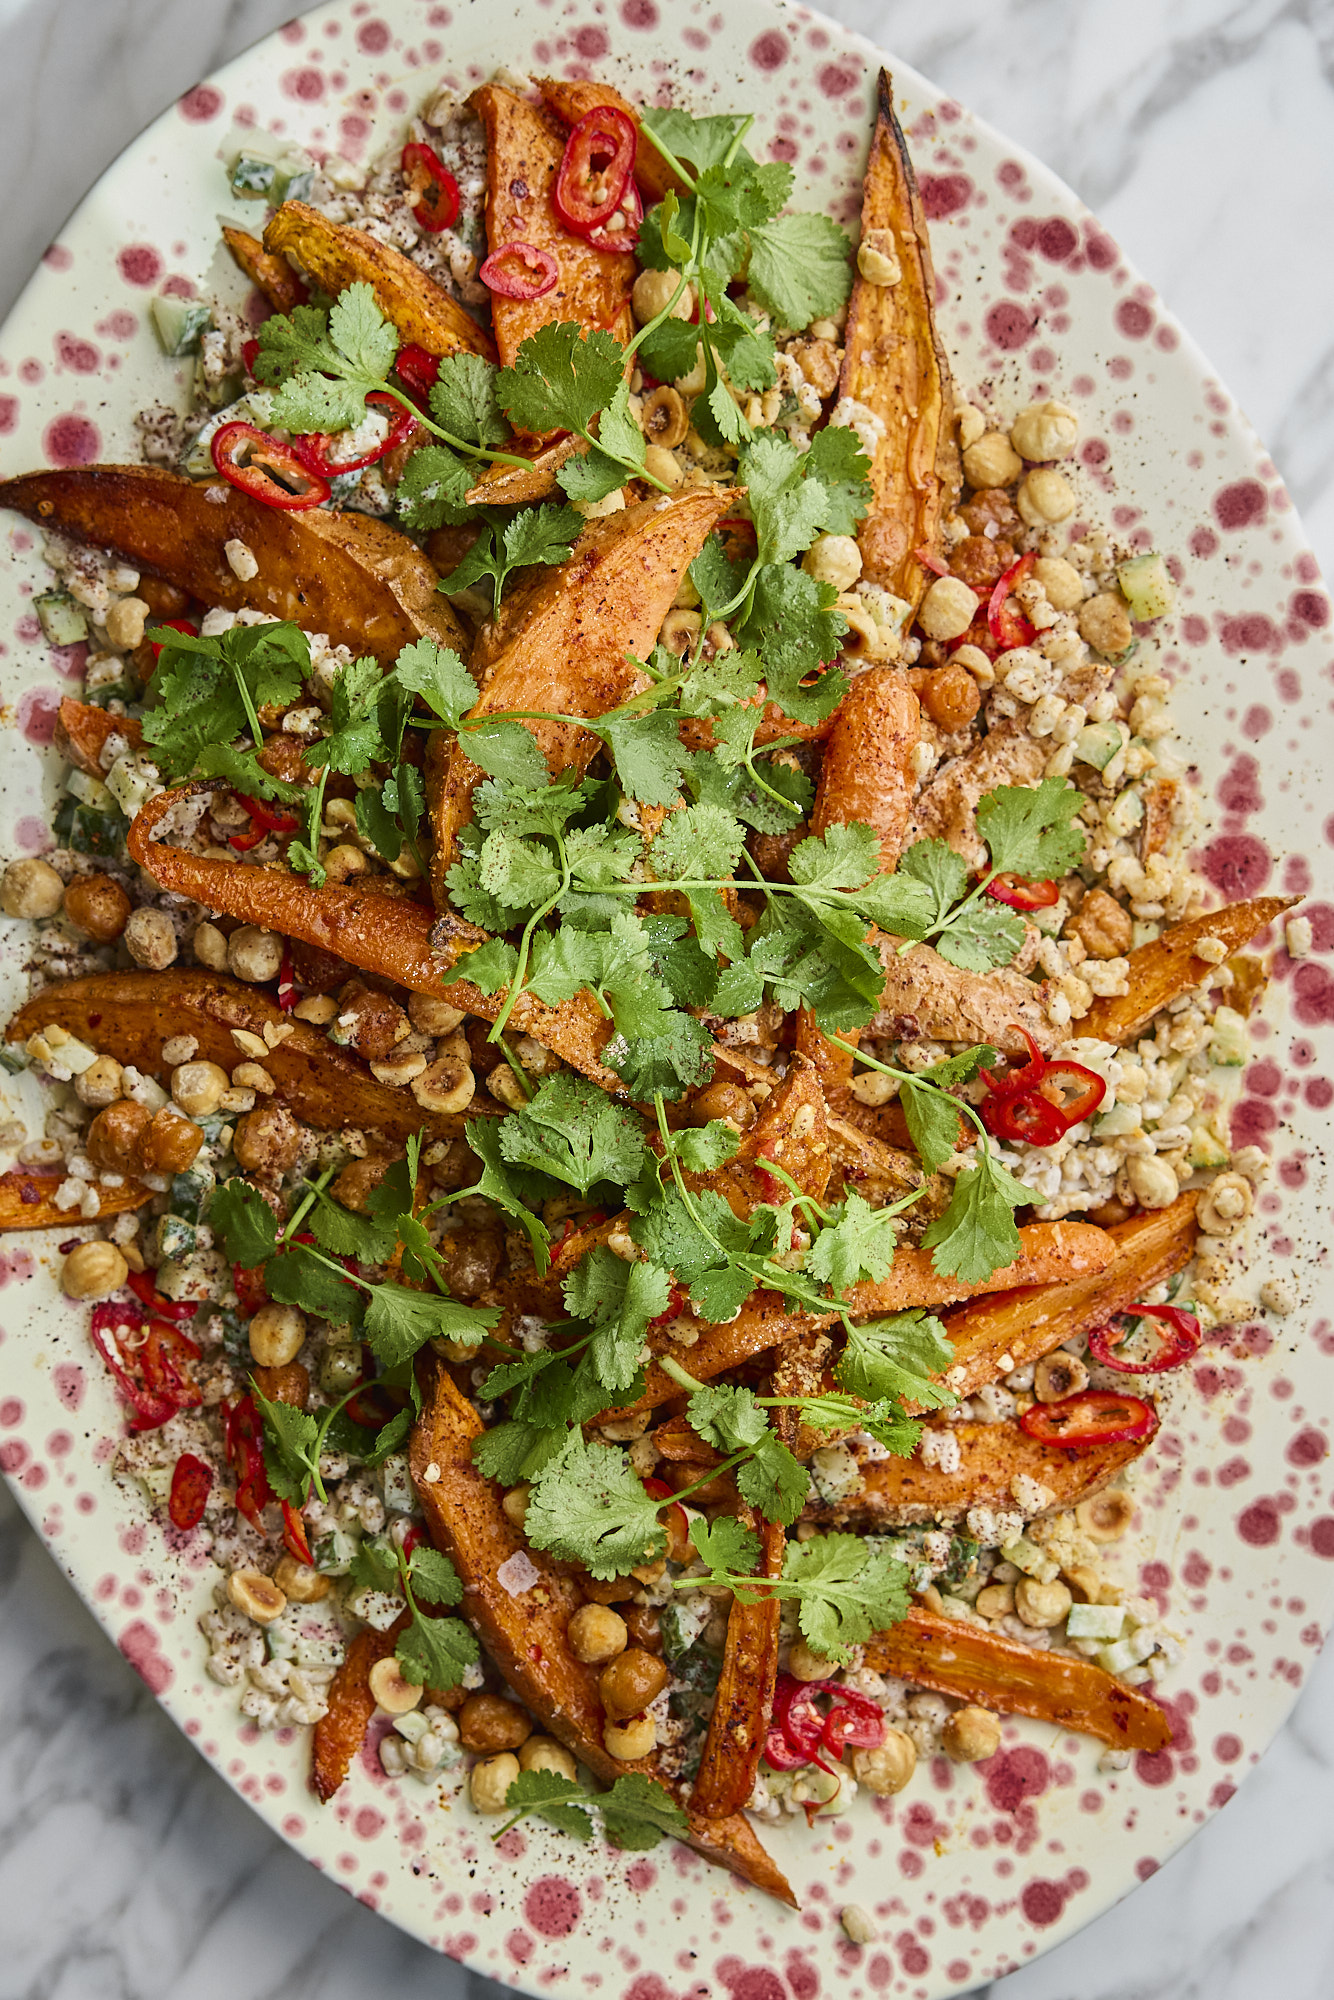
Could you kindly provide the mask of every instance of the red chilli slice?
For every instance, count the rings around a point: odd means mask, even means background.
[[[284,1499],[281,1504],[284,1523],[283,1538],[286,1548],[295,1560],[305,1565],[313,1567],[313,1557],[310,1550],[303,1518],[291,1502]]]
[[[1202,1329],[1197,1317],[1183,1308],[1137,1303],[1129,1306],[1114,1319],[1094,1329],[1088,1340],[1089,1353],[1099,1363],[1122,1372],[1139,1375],[1164,1372],[1182,1365],[1196,1353],[1202,1341]],[[1143,1315],[1164,1322],[1166,1329],[1156,1350],[1147,1361],[1136,1362],[1122,1357],[1119,1351],[1119,1340],[1124,1337],[1119,1322]]]
[[[259,503],[284,511],[297,511],[315,507],[330,498],[328,480],[310,470],[293,449],[272,439],[254,425],[236,419],[219,427],[211,440],[210,451],[215,468],[222,477]]]
[[[1078,1449],[1088,1445],[1139,1441],[1153,1436],[1159,1424],[1155,1408],[1139,1398],[1111,1391],[1086,1391],[1051,1404],[1035,1403],[1018,1418],[1024,1433],[1040,1442],[1064,1449]]]
[[[1011,872],[997,874],[985,889],[986,895],[1016,910],[1027,911],[1053,906],[1059,899],[1059,887],[1056,881],[1022,877]]]
[[[1035,552],[1030,551],[1022,556],[1004,572],[995,585],[988,604],[987,617],[991,634],[1001,651],[1028,644],[1035,638],[1035,628],[1023,612],[1008,602],[1014,588],[1032,569],[1036,560]]]
[[[386,391],[371,391],[366,398],[367,407],[385,409],[391,416],[390,430],[381,441],[359,456],[345,460],[332,457],[331,450],[339,433],[319,433],[299,434],[292,441],[292,450],[305,468],[316,477],[327,480],[363,469],[383,459],[398,445],[406,441],[417,428],[417,418],[396,396]]]
[[[526,242],[508,242],[487,257],[478,274],[482,282],[495,294],[523,302],[541,298],[553,290],[559,281],[559,266],[555,257],[545,250]]]
[[[576,123],[567,141],[553,192],[553,203],[563,224],[573,233],[590,238],[594,231],[606,225],[621,205],[632,182],[637,142],[636,127],[629,115],[613,106],[597,106]]]
[[[214,1477],[212,1469],[194,1454],[187,1452],[181,1454],[174,1467],[168,1505],[169,1516],[174,1526],[184,1532],[197,1526],[203,1515]]]
[[[460,210],[460,193],[456,179],[430,146],[420,142],[411,142],[403,147],[400,163],[406,193],[413,215],[419,226],[430,233],[439,233],[455,224]]]

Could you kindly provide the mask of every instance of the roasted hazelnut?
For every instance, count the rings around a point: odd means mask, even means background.
[[[498,1695],[482,1692],[470,1694],[458,1716],[460,1740],[466,1749],[487,1755],[519,1748],[532,1733],[533,1724],[526,1712],[516,1704]]]
[[[299,1362],[290,1362],[281,1366],[256,1366],[252,1371],[255,1382],[268,1401],[285,1403],[296,1409],[305,1409],[309,1397],[310,1379],[308,1369]]]
[[[71,926],[97,943],[111,943],[118,939],[124,930],[132,908],[130,898],[120,885],[105,875],[79,876],[67,886],[64,896],[64,914]]]
[[[89,1127],[85,1143],[90,1159],[101,1168],[124,1173],[138,1169],[140,1141],[152,1122],[146,1107],[131,1099],[120,1099],[99,1112]]]
[[[583,1663],[601,1665],[619,1657],[627,1648],[628,1634],[626,1621],[608,1606],[597,1603],[586,1603],[578,1608],[569,1621],[567,1634],[574,1656]]]
[[[267,1103],[239,1118],[234,1134],[233,1148],[238,1164],[247,1171],[279,1178],[294,1166],[300,1149],[300,1129],[295,1119],[285,1106]]]
[[[605,1668],[599,1677],[599,1690],[605,1711],[613,1721],[624,1721],[643,1712],[667,1684],[668,1670],[662,1661],[642,1648],[632,1647],[623,1652]]]
[[[1038,1402],[1054,1403],[1081,1392],[1089,1382],[1089,1371],[1081,1358],[1059,1350],[1040,1358],[1035,1367],[1033,1393]]]
[[[640,426],[647,441],[668,450],[673,449],[684,441],[689,428],[689,418],[684,402],[676,389],[662,384],[644,399]]]
[[[141,1136],[139,1146],[141,1164],[145,1171],[174,1174],[183,1172],[191,1166],[203,1143],[203,1134],[199,1127],[170,1106],[164,1106],[155,1113],[146,1131]]]
[[[334,1024],[333,1037],[344,1045],[351,1046],[369,1061],[378,1061],[387,1056],[397,1043],[411,1033],[411,1022],[406,1012],[389,996],[375,991],[355,979],[348,983],[339,995],[339,1011]]]

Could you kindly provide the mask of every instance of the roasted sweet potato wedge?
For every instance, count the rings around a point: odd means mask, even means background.
[[[312,1731],[311,1787],[323,1803],[327,1803],[343,1784],[361,1747],[377,1705],[369,1684],[370,1671],[378,1662],[394,1652],[399,1635],[409,1621],[405,1612],[388,1630],[382,1632],[366,1626],[355,1634],[330,1686],[328,1710]]]
[[[223,223],[222,229],[223,238],[235,262],[277,313],[286,315],[308,300],[308,289],[284,257],[270,253],[259,239],[238,227]]]
[[[1300,898],[1262,897],[1225,906],[1172,926],[1157,939],[1129,953],[1128,994],[1118,998],[1097,998],[1080,1024],[1080,1034],[1121,1044],[1134,1040],[1161,1009],[1178,996],[1207,981],[1216,968],[1212,962],[1196,956],[1193,946],[1207,936],[1222,940],[1231,954],[1250,942],[1256,933],[1291,909]]]
[[[413,899],[339,884],[316,889],[294,873],[244,866],[196,855],[154,838],[155,829],[185,795],[210,788],[210,780],[158,794],[135,818],[126,841],[132,856],[161,885],[213,910],[305,942],[411,990],[434,994],[481,1018],[496,1019],[504,996],[486,994],[460,974],[468,947],[481,941],[482,933],[456,920],[453,934],[440,946],[433,942],[441,921]],[[524,993],[510,1016],[516,1033],[527,1032],[608,1090],[620,1089],[619,1079],[598,1059],[611,1031],[591,996],[582,995],[554,1009]]]
[[[105,768],[101,761],[102,753],[112,735],[118,735],[136,749],[142,741],[142,725],[138,718],[113,715],[95,705],[66,697],[60,702],[53,739],[53,746],[61,756],[81,770],[100,779],[105,776]]]
[[[880,839],[880,867],[888,873],[897,865],[910,815],[915,782],[911,759],[920,737],[920,707],[916,696],[894,669],[872,667],[854,679],[834,715],[810,816],[811,833],[822,836],[830,826],[857,823],[872,826]]]
[[[604,1714],[597,1687],[597,1669],[576,1660],[567,1637],[567,1625],[583,1596],[570,1574],[527,1545],[502,1509],[503,1490],[483,1476],[473,1464],[472,1446],[484,1427],[443,1366],[437,1366],[428,1387],[427,1405],[412,1437],[409,1464],[434,1543],[452,1559],[465,1585],[461,1610],[524,1705],[605,1783],[629,1769],[659,1776],[654,1758],[627,1765],[611,1758],[603,1745]],[[726,1866],[791,1905],[792,1892],[742,1816],[716,1820],[692,1817],[690,1843],[706,1858]],[[526,1552],[539,1580],[512,1596],[497,1573],[520,1550]],[[436,1467],[438,1476],[426,1480],[427,1467]]]
[[[881,1284],[860,1283],[847,1296],[848,1311],[855,1320],[917,1307],[936,1306],[965,1297],[1044,1282],[1075,1273],[1093,1275],[1105,1269],[1114,1256],[1114,1243],[1108,1233],[1088,1223],[1025,1224],[1020,1230],[1023,1249],[1016,1262],[972,1286],[936,1273],[930,1251],[900,1247],[888,1278]],[[778,1294],[756,1293],[731,1323],[715,1326],[698,1319],[699,1339],[687,1349],[687,1366],[699,1380],[712,1379],[808,1329],[838,1323],[838,1314],[818,1316],[789,1312]],[[652,1363],[647,1370],[646,1391],[633,1409],[650,1409],[680,1394],[679,1384]],[[674,1346],[666,1332],[650,1334],[649,1345],[661,1353]],[[687,1311],[680,1316],[688,1321],[695,1317]]]
[[[76,1232],[83,1221],[77,1210],[56,1207],[54,1198],[65,1177],[62,1173],[45,1174],[23,1169],[15,1169],[0,1176],[0,1231],[45,1228],[59,1225]],[[150,1191],[128,1181],[120,1188],[98,1188],[101,1216],[115,1215],[142,1206],[152,1198]]]
[[[874,1207],[928,1182],[915,1155],[900,1146],[890,1145],[850,1124],[829,1104],[826,1125],[834,1173],[859,1189]],[[738,1050],[715,1045],[717,1072],[751,1084],[773,1085],[773,1074]],[[923,1199],[921,1212],[930,1216],[938,1211],[949,1192],[937,1177]],[[798,1048],[815,1062],[828,1100],[826,1058],[801,1042],[799,1018]],[[841,1061],[835,1049],[828,1061],[837,1066]],[[826,1039],[815,1029],[821,1043]]]
[[[572,126],[593,109],[609,105],[624,112],[639,126],[638,108],[611,86],[593,80],[538,79],[538,87],[544,99],[566,125]],[[659,201],[671,188],[683,195],[688,192],[684,182],[669,166],[653,143],[641,132],[637,142],[634,177],[642,191],[653,201]]]
[[[1044,1052],[1053,1045],[1054,1031],[1045,1014],[1046,986],[1007,969],[984,974],[965,971],[949,964],[930,945],[914,944],[901,955],[898,940],[883,937],[878,945],[886,976],[878,1013],[862,1032],[867,1036],[898,1040],[923,1038],[989,1044],[1005,1053],[1023,1055],[1026,1047],[1015,1026],[1026,1027]]]
[[[897,1676],[1002,1713],[1022,1714],[1097,1738],[1117,1748],[1151,1752],[1165,1748],[1171,1740],[1171,1725],[1163,1709],[1147,1696],[1117,1680],[1089,1660],[1035,1649],[914,1605],[901,1623],[872,1639],[865,1648],[864,1664],[872,1670]]]
[[[1091,1275],[1059,1277],[1054,1281],[979,1299],[945,1316],[946,1330],[954,1349],[954,1362],[945,1380],[962,1397],[1047,1353],[1135,1302],[1148,1290],[1184,1268],[1195,1252],[1197,1191],[1187,1191],[1166,1209],[1140,1213],[1108,1228],[1115,1254],[1101,1270]]]
[[[958,1444],[961,1463],[949,1473],[915,1455],[862,1464],[863,1490],[838,1504],[812,1502],[803,1516],[825,1526],[845,1526],[871,1532],[929,1521],[958,1519],[974,1506],[1013,1509],[1012,1482],[1021,1475],[1036,1481],[1051,1494],[1051,1509],[1069,1508],[1104,1485],[1149,1446],[1152,1440],[1094,1445],[1083,1451],[1062,1450],[1030,1438],[1016,1423],[952,1423],[943,1427]]]
[[[547,441],[516,436],[506,447],[508,455],[530,459],[530,469],[498,462],[488,468],[465,497],[470,505],[521,505],[539,501],[556,490],[556,473],[569,457],[585,449],[582,438],[569,434],[559,434]]]
[[[305,202],[288,201],[279,208],[266,226],[263,248],[270,253],[291,258],[319,288],[334,296],[358,281],[370,284],[382,313],[396,326],[403,339],[440,358],[461,350],[495,358],[495,347],[485,332],[453,298],[410,259],[362,231],[333,223]]]
[[[482,690],[472,716],[516,709],[598,717],[628,698],[642,683],[630,656],[647,658],[684,572],[732,501],[724,489],[700,489],[677,499],[647,501],[588,524],[565,565],[540,571],[513,591],[498,627],[486,633],[471,662]],[[460,740],[443,730],[432,733],[427,762],[427,791],[435,843],[431,883],[439,908],[447,908],[445,877],[455,858],[457,830],[470,816],[470,795],[483,774],[465,754]],[[566,767],[585,768],[598,748],[599,738],[569,722],[529,722],[524,725],[540,745],[553,772]]]
[[[914,801],[906,837],[910,842],[920,838],[941,838],[972,865],[979,868],[985,863],[987,850],[976,828],[976,805],[985,794],[1001,785],[1034,786],[1040,781],[1048,753],[1043,742],[1029,736],[1017,721],[1001,721],[983,738],[977,739],[963,755],[948,761]]]
[[[866,576],[916,607],[930,578],[916,552],[940,553],[942,524],[959,486],[952,427],[952,395],[948,363],[934,323],[935,279],[926,223],[906,142],[894,112],[891,78],[882,69],[879,81],[879,111],[866,173],[859,268],[876,251],[887,276],[897,264],[898,276],[878,284],[859,274],[852,289],[839,394],[871,409],[885,428],[872,462],[872,503],[857,535]]]
[[[114,552],[182,589],[205,605],[260,610],[390,664],[403,646],[424,635],[466,654],[467,641],[446,599],[437,592],[437,571],[412,541],[385,522],[355,512],[285,511],[262,505],[227,483],[199,484],[161,467],[106,465],[28,474],[0,484],[0,502],[51,529]],[[223,550],[232,539],[245,543],[259,563],[256,577],[244,583],[235,575]]]
[[[798,1056],[762,1107],[755,1124],[745,1136],[736,1157],[707,1177],[698,1177],[697,1184],[710,1186],[725,1197],[740,1217],[747,1218],[757,1204],[786,1198],[786,1189],[761,1163],[766,1160],[783,1169],[804,1193],[820,1201],[827,1187],[832,1165],[829,1146],[826,1107],[816,1066]]]
[[[741,1812],[752,1793],[771,1718],[778,1657],[781,1603],[768,1592],[759,1602],[746,1604],[734,1596],[731,1605],[721,1673],[690,1805],[691,1813],[709,1821],[725,1820]],[[758,1574],[773,1578],[782,1574],[786,1542],[785,1529],[774,1523],[761,1524],[752,1514],[749,1525],[761,1528],[761,1559]]]
[[[107,1054],[163,1081],[162,1041],[187,1034],[196,1039],[198,1060],[214,1061],[229,1072],[242,1058],[233,1029],[280,1036],[264,1060],[278,1099],[315,1130],[357,1126],[398,1143],[425,1127],[440,1137],[459,1136],[465,1127],[464,1116],[424,1112],[410,1093],[378,1082],[357,1055],[332,1043],[319,1030],[284,1013],[265,991],[212,971],[174,967],[162,972],[115,972],[58,982],[24,1005],[9,1023],[5,1038],[15,1043],[53,1022]],[[469,1107],[469,1117],[486,1111],[484,1102]]]

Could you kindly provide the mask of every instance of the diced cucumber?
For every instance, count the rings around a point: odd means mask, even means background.
[[[94,685],[85,684],[84,700],[89,705],[104,709],[109,707],[113,700],[129,705],[135,703],[138,688],[122,676]]]
[[[17,1045],[0,1042],[0,1070],[11,1075],[21,1074],[29,1067],[30,1062],[25,1049]]]
[[[157,296],[150,303],[150,313],[163,351],[168,357],[179,358],[199,351],[202,334],[212,325],[212,306],[197,300],[186,300],[168,296]]]
[[[346,1610],[379,1632],[388,1631],[405,1609],[404,1599],[399,1595],[363,1588],[350,1594],[346,1600]]]
[[[99,858],[113,858],[123,853],[130,821],[117,809],[99,810],[85,805],[68,793],[57,809],[53,822],[53,829],[60,843],[75,852]]]
[[[1117,578],[1128,605],[1132,619],[1141,623],[1155,620],[1173,609],[1175,601],[1174,587],[1162,555],[1152,552],[1132,558],[1117,565]]]
[[[1059,1573],[1059,1564],[1042,1549],[1022,1535],[1001,1548],[1002,1558],[1039,1582],[1052,1582]]]
[[[391,1511],[409,1512],[415,1504],[415,1494],[405,1453],[391,1453],[382,1463],[380,1473],[384,1503]]]
[[[83,805],[97,812],[109,813],[115,810],[117,802],[105,783],[88,773],[75,768],[69,774],[65,783],[65,790]]]
[[[1087,764],[1100,771],[1106,768],[1122,747],[1125,740],[1125,733],[1116,722],[1087,724],[1075,738],[1074,751],[1076,760]]]
[[[196,1166],[185,1172],[177,1174],[173,1177],[169,1198],[173,1215],[195,1225],[200,1221],[203,1204],[214,1187],[216,1180],[211,1168]]]
[[[1215,1065],[1233,1067],[1242,1066],[1249,1060],[1249,1035],[1246,1018],[1238,1011],[1224,1005],[1217,1009],[1212,1026],[1209,1049],[1210,1061]]]
[[[295,1628],[282,1616],[263,1627],[263,1632],[269,1659],[293,1660],[295,1653],[297,1635]]]
[[[301,166],[286,175],[280,170],[273,197],[278,204],[288,201],[308,201],[312,189],[314,176],[312,167]]]
[[[1119,1640],[1102,1648],[1098,1655],[1098,1663],[1111,1675],[1121,1675],[1139,1663],[1129,1641]]]
[[[85,610],[66,592],[54,591],[37,596],[33,601],[33,606],[45,637],[50,644],[61,647],[74,645],[87,639],[88,628]]]
[[[329,1534],[318,1539],[313,1548],[316,1569],[324,1574],[336,1576],[347,1574],[357,1551],[357,1540],[340,1527],[335,1526]]]
[[[128,751],[117,757],[107,774],[106,787],[118,806],[131,819],[137,814],[153,793],[161,789],[161,779],[158,767],[150,758],[140,752]]]
[[[1226,1167],[1229,1159],[1228,1149],[1222,1144],[1206,1123],[1192,1125],[1189,1153],[1190,1164],[1193,1169],[1215,1171]]]
[[[229,175],[229,186],[232,193],[243,199],[270,199],[279,173],[275,161],[243,155],[234,162]]]
[[[393,1729],[405,1741],[415,1744],[429,1731],[431,1725],[428,1718],[417,1708],[395,1718],[393,1722]]]
[[[168,1213],[159,1218],[154,1228],[154,1237],[159,1261],[188,1256],[194,1253],[198,1244],[198,1233],[196,1227],[178,1215]]]
[[[225,422],[245,421],[265,430],[270,425],[274,391],[258,388],[216,410],[186,447],[179,462],[179,470],[194,478],[216,477],[210,449],[212,437]]]
[[[1124,1608],[1118,1605],[1074,1604],[1067,1615],[1066,1632],[1069,1639],[1115,1641],[1120,1639],[1125,1620]]]
[[[707,1623],[711,1610],[711,1603],[701,1595],[670,1602],[661,1612],[660,1625],[664,1654],[669,1661],[676,1661],[690,1651]]]
[[[1115,838],[1126,838],[1143,821],[1144,809],[1142,799],[1137,789],[1129,785],[1118,796],[1103,820],[1108,834]]]
[[[1094,1138],[1099,1141],[1105,1138],[1125,1136],[1140,1131],[1142,1123],[1140,1106],[1116,1102],[1105,1112],[1096,1117],[1094,1125]]]
[[[342,1664],[346,1654],[345,1643],[339,1638],[332,1635],[323,1639],[299,1635],[295,1640],[293,1655],[296,1666],[308,1669],[335,1668]]]

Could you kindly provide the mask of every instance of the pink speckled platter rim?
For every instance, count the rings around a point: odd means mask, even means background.
[[[530,1829],[496,1853],[465,1805],[431,1810],[432,1791],[387,1782],[369,1756],[323,1813],[304,1788],[304,1745],[243,1729],[234,1693],[206,1680],[196,1620],[216,1571],[153,1527],[104,1469],[119,1414],[109,1385],[90,1365],[82,1312],[61,1300],[42,1238],[8,1239],[0,1265],[0,1466],[55,1558],[180,1727],[279,1833],[366,1903],[475,1970],[563,2000],[611,1993],[626,2000],[812,2000],[817,1993],[937,2000],[1026,1962],[1125,1894],[1228,1798],[1283,1722],[1334,1609],[1334,1491],[1325,1475],[1334,1335],[1319,1315],[1330,1199],[1320,1117],[1334,1099],[1334,908],[1316,906],[1316,957],[1295,968],[1280,953],[1238,1110],[1240,1135],[1267,1144],[1278,1169],[1263,1194],[1252,1278],[1283,1272],[1300,1301],[1294,1313],[1214,1336],[1193,1382],[1174,1383],[1148,1477],[1136,1555],[1141,1590],[1172,1596],[1169,1623],[1189,1637],[1186,1661],[1162,1684],[1179,1732],[1173,1750],[1109,1780],[1088,1742],[1016,1722],[989,1766],[927,1769],[899,1800],[866,1802],[816,1833],[763,1831],[805,1905],[793,1915],[676,1849],[627,1858]],[[895,87],[931,213],[945,334],[963,390],[985,393],[1000,414],[1048,392],[1074,402],[1085,422],[1074,474],[1085,517],[1172,558],[1182,585],[1163,651],[1208,814],[1202,863],[1225,897],[1272,887],[1321,893],[1330,838],[1319,736],[1329,729],[1329,605],[1274,466],[1201,357],[1082,205],[1043,168],[899,65]],[[451,18],[426,0],[319,9],[258,45],[166,113],[102,177],[0,332],[0,471],[134,453],[133,411],[175,391],[143,311],[153,291],[217,284],[239,300],[245,288],[216,255],[216,212],[230,206],[214,150],[238,107],[313,144],[363,149],[446,73],[470,83],[496,64],[611,77],[643,95],[670,87],[691,108],[755,109],[761,149],[794,161],[800,201],[854,216],[880,53],[814,12],[764,1],[534,0]],[[42,667],[28,599],[42,572],[29,532],[10,519],[0,591],[0,686],[11,727],[0,734],[0,854],[37,848],[53,794],[53,763],[30,748],[74,663],[54,653]],[[0,929],[4,1011],[21,992],[21,932]],[[836,1921],[848,1901],[874,1913],[880,1941],[855,1948]],[[37,1088],[23,1079],[4,1094],[32,1110]]]

